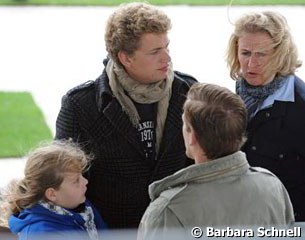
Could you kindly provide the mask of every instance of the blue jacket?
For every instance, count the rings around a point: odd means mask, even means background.
[[[10,216],[9,222],[9,226],[12,232],[19,235],[19,240],[48,239],[74,239],[89,239],[85,226],[85,222],[79,213],[69,210],[73,215],[61,215],[51,211],[44,207],[39,204],[35,204],[32,208],[25,209],[18,214]],[[90,206],[92,208],[94,216],[94,220],[97,230],[102,230],[106,227],[101,217],[97,211],[91,203],[87,200],[85,203],[86,206]]]

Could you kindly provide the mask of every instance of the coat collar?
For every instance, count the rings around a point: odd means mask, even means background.
[[[96,81],[96,90],[97,88],[96,95],[96,100],[99,112],[100,111],[102,111],[103,107],[104,109],[106,105],[113,97],[113,95],[109,85],[109,79],[107,75],[106,71],[104,68],[103,72]]]
[[[205,163],[197,164],[192,165],[177,172],[172,175],[160,180],[153,183],[149,186],[149,194],[152,200],[158,197],[162,192],[166,190],[177,186],[199,181],[200,182],[208,182],[217,179],[233,175],[240,174],[248,170],[250,166],[249,166],[248,162],[244,153],[239,151],[230,155],[210,161]]]

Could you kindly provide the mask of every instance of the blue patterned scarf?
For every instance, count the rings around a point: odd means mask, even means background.
[[[282,77],[278,77],[280,78],[275,78],[274,80],[267,84],[262,86],[253,86],[247,83],[246,80],[242,79],[236,82],[236,92],[243,100],[245,104],[248,111],[248,119],[250,120],[255,115],[256,111],[266,98],[271,95],[282,86],[286,78]]]

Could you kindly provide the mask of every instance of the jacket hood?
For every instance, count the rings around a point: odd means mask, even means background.
[[[228,171],[228,174],[232,174],[232,170],[239,172],[244,172],[250,167],[244,153],[239,151],[230,155],[220,158],[203,163],[199,164],[195,164],[188,167],[180,170],[173,174],[158,181],[153,182],[149,187],[149,193],[151,200],[156,199],[164,190],[178,186],[184,184],[195,181],[205,182],[217,179],[219,177],[223,178]]]

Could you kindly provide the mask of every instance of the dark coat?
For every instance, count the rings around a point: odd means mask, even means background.
[[[190,164],[185,155],[185,148],[182,133],[182,109],[189,87],[197,81],[191,76],[176,72],[172,87],[172,95],[170,101],[161,144],[159,154],[154,164],[147,160],[137,136],[137,132],[117,100],[112,94],[108,77],[105,71],[96,81],[90,81],[71,90],[62,98],[62,105],[56,123],[56,139],[63,139],[71,138],[82,144],[86,152],[95,154],[92,165],[88,173],[89,182],[87,196],[99,210],[109,228],[137,228],[141,218],[150,201],[148,194],[148,185],[154,181],[169,175]]]
[[[248,125],[248,140],[242,149],[246,154],[250,165],[263,167],[268,169],[280,178],[289,193],[294,209],[296,221],[305,221],[305,103],[304,99],[301,95],[305,93],[304,83],[298,78],[299,87],[295,85],[295,102],[287,102],[275,101],[272,107],[258,112]]]

